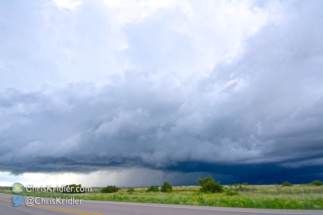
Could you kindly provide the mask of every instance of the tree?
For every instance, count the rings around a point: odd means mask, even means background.
[[[161,188],[161,191],[164,192],[171,192],[172,191],[172,187],[169,183],[165,181]]]
[[[118,192],[119,189],[121,189],[115,186],[108,186],[106,187],[102,189],[101,188],[101,193],[111,193]]]
[[[203,179],[198,179],[198,182],[201,187],[200,190],[202,192],[209,192],[213,193],[218,192],[223,192],[223,186],[220,185],[220,182],[215,183],[214,179],[210,176],[207,177]]]
[[[127,192],[131,194],[136,191],[133,189],[135,188],[128,188]]]
[[[312,182],[313,185],[318,186],[322,186],[323,184],[323,182],[319,180],[316,180]]]
[[[159,190],[158,186],[157,185],[153,185],[149,187],[146,191],[147,192],[158,192]]]
[[[286,181],[282,183],[282,186],[292,186],[292,184],[290,182]]]

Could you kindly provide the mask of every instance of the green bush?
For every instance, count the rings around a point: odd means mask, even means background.
[[[227,189],[225,193],[226,195],[231,196],[237,195],[240,193],[232,191],[229,189]]]
[[[131,193],[135,192],[134,188],[128,188],[127,192],[130,193]]]
[[[121,189],[115,186],[108,186],[106,187],[102,189],[101,188],[101,193],[112,193],[117,192],[119,192],[117,191]]]
[[[286,181],[282,183],[282,186],[292,186],[292,184],[290,182]]]
[[[210,176],[207,177],[203,179],[198,179],[199,185],[201,186],[200,191],[203,192],[207,193],[208,192],[214,193],[219,192],[223,192],[223,186],[220,185],[220,182],[215,183],[214,179]]]
[[[323,182],[319,180],[316,180],[312,182],[313,185],[318,186],[322,186],[323,184]]]
[[[158,186],[157,185],[153,185],[151,186],[145,191],[150,192],[158,192],[159,190]]]
[[[161,188],[161,191],[164,192],[171,192],[172,191],[172,187],[169,183],[165,181]]]

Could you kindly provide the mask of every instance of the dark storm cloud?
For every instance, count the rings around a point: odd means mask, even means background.
[[[322,3],[313,1],[292,4],[281,22],[268,24],[245,42],[243,54],[233,62],[216,66],[211,74],[205,77],[193,75],[181,79],[175,75],[126,71],[123,76],[111,76],[104,88],[85,83],[71,84],[64,88],[55,88],[45,87],[41,90],[28,93],[13,89],[9,89],[1,93],[0,98],[0,167],[2,171],[10,171],[14,173],[66,171],[86,172],[115,167],[143,167],[168,171],[191,172],[207,172],[235,177],[242,182],[249,181],[258,183],[279,182],[288,178],[293,178],[295,182],[322,177],[323,137],[323,89],[322,85],[323,77],[323,28]]]

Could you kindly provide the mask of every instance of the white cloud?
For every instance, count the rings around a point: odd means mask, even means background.
[[[145,0],[136,0],[132,1],[124,0],[103,0],[103,3],[106,7],[108,11],[108,15],[111,20],[115,24],[120,25],[124,25],[133,22],[139,22],[154,15],[158,9],[169,9],[175,6],[178,1],[164,0],[165,1],[153,0],[149,1]]]
[[[201,3],[181,1],[58,1],[35,5],[16,6],[8,4],[6,11],[12,11],[12,14],[2,14],[2,18],[7,25],[16,26],[21,37],[16,37],[17,33],[13,29],[5,30],[3,45],[6,55],[0,55],[0,65],[4,77],[0,81],[2,90],[11,87],[24,90],[36,90],[45,85],[57,87],[62,87],[69,83],[74,83],[83,81],[92,83],[97,86],[102,86],[109,81],[109,76],[122,73],[126,70],[139,71],[153,71],[157,77],[166,73],[174,73],[185,77],[192,74],[198,77],[209,73],[218,62],[230,62],[243,52],[243,42],[251,36],[267,23],[272,21],[272,16],[280,13],[279,7],[273,7],[279,3],[272,3],[262,8],[256,6],[251,2],[227,1],[208,1]],[[13,20],[25,20],[24,24],[18,22],[13,24]],[[19,16],[11,17],[16,12]],[[69,10],[61,10],[57,8],[66,8]]]
[[[252,2],[228,1],[207,1],[202,3],[197,3],[184,1],[180,1],[168,9],[163,8],[158,11],[148,19],[142,19],[141,22],[130,22],[126,27],[126,34],[128,41],[128,49],[126,52],[129,59],[129,64],[131,69],[148,71],[152,70],[165,73],[177,73],[178,75],[187,76],[192,74],[199,76],[209,72],[213,69],[215,65],[221,62],[229,62],[238,57],[243,53],[243,43],[265,25],[275,21],[274,17],[280,15],[281,12],[279,7],[270,5],[265,8],[260,8],[252,4]]]
[[[78,7],[76,6],[82,5],[82,1],[80,0],[53,0],[53,1],[59,8],[63,8],[67,9],[74,10]]]

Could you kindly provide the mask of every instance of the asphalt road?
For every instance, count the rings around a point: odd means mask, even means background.
[[[112,215],[216,215],[270,215],[311,215],[309,214],[318,215],[323,215],[323,210],[278,210],[256,209],[226,208],[214,207],[192,206],[169,205],[155,204],[131,203],[112,202],[94,201],[82,201],[80,205],[37,205],[31,206],[21,205],[17,207],[13,207],[12,204],[11,197],[17,197],[14,195],[0,194],[0,215],[25,215],[29,214],[36,215],[72,214],[89,215],[97,215],[101,214]]]

